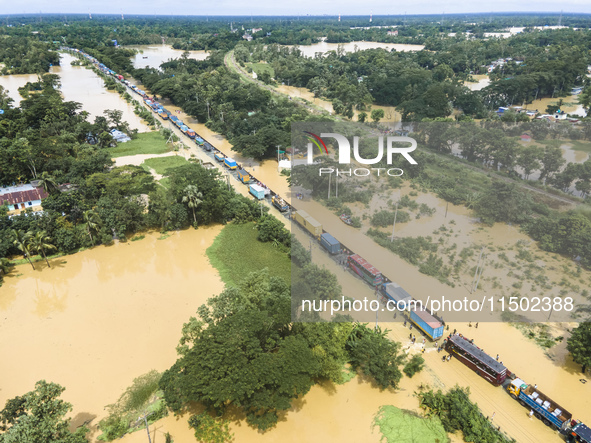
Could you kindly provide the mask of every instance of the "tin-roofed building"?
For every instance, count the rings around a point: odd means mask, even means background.
[[[40,187],[35,187],[30,184],[23,184],[23,185],[4,187],[0,187],[0,205],[7,205],[10,212],[11,211],[21,211],[30,208],[34,210],[41,210],[42,199],[46,198],[48,195],[44,189]]]

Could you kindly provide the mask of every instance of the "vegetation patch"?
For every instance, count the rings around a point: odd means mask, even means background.
[[[463,388],[456,386],[445,394],[440,390],[436,392],[432,390],[420,392],[417,394],[419,398],[420,406],[424,409],[427,416],[439,418],[445,430],[450,433],[461,431],[466,442],[503,443],[508,443],[513,441],[497,430],[488,419],[488,417],[484,417],[477,405],[469,400],[469,388]]]
[[[109,152],[112,158],[141,154],[161,154],[171,151],[171,147],[167,145],[166,141],[160,133],[156,131],[148,132],[138,133],[136,138],[124,143],[119,143],[116,147],[109,148]]]
[[[440,419],[434,416],[428,417],[421,417],[414,412],[402,409],[389,405],[385,405],[380,408],[374,419],[373,427],[378,427],[382,436],[381,440],[390,443],[402,443],[425,442],[442,443],[450,441]]]
[[[141,165],[146,171],[150,172],[150,168],[154,170],[157,174],[164,175],[168,175],[168,170],[177,167],[182,166],[188,163],[183,157],[179,156],[168,156],[166,157],[159,157],[147,159]]]
[[[287,282],[291,282],[291,262],[287,255],[277,247],[273,247],[271,243],[264,243],[257,240],[258,232],[254,223],[248,223],[240,224],[232,223],[225,226],[206,252],[212,264],[218,271],[223,281],[227,284],[236,286],[238,282],[242,280],[250,273],[261,269],[268,268],[273,270],[273,274],[282,278]]]
[[[145,419],[150,424],[167,415],[168,411],[161,392],[158,386],[161,374],[154,370],[135,379],[132,384],[123,394],[116,403],[106,406],[109,412],[108,416],[99,422],[99,428],[103,433],[97,438],[102,441],[111,441],[121,437],[126,434],[141,429],[145,429]]]

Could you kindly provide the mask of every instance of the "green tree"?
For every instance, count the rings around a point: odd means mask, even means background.
[[[195,185],[189,185],[185,187],[183,192],[184,194],[182,198],[182,202],[187,204],[188,208],[192,210],[193,217],[194,221],[194,227],[197,227],[197,222],[195,210],[202,203],[202,199],[203,195],[202,194]]]
[[[35,268],[31,259],[31,254],[29,244],[32,234],[31,232],[26,232],[19,230],[12,229],[10,232],[12,237],[13,243],[23,254],[24,256],[31,265],[34,270]]]
[[[364,375],[372,377],[381,390],[391,387],[396,388],[402,376],[402,374],[399,368],[403,361],[403,356],[399,354],[400,348],[400,344],[389,340],[386,336],[388,331],[382,331],[379,327],[375,330],[369,328],[365,325],[358,324],[352,332],[347,342],[346,348],[349,354],[350,362],[353,368],[361,371]]]
[[[409,362],[407,362],[402,371],[411,379],[415,373],[419,372],[423,369],[424,365],[424,360],[422,356],[418,354],[414,354],[411,358]]]
[[[247,422],[260,430],[265,430],[275,425],[281,412],[290,408],[292,400],[308,392],[321,367],[304,338],[290,333],[290,289],[284,281],[275,277],[270,277],[268,271],[259,271],[250,275],[236,287],[230,287],[198,309],[199,320],[195,319],[183,331],[183,338],[180,343],[183,353],[177,362],[163,374],[160,385],[163,390],[167,404],[175,411],[179,411],[189,402],[199,402],[219,415],[231,407],[238,407],[245,413]]]
[[[57,183],[53,177],[46,171],[44,171],[41,175],[41,177],[37,179],[39,182],[39,186],[43,188],[48,194],[50,194],[55,191],[58,191],[58,187]]]
[[[93,231],[96,232],[99,230],[102,225],[101,219],[98,213],[95,210],[91,209],[83,212],[83,223],[84,221],[86,231],[90,238],[92,245],[94,245],[94,240],[92,234]]]
[[[199,442],[208,443],[225,443],[231,441],[234,435],[230,432],[228,421],[218,418],[213,418],[207,411],[199,414],[193,415],[189,418],[189,426],[195,429],[195,437]]]
[[[518,155],[517,160],[517,165],[523,169],[524,175],[523,179],[527,180],[532,172],[541,168],[540,156],[541,152],[538,148],[532,146],[528,147],[522,148]]]
[[[496,181],[481,196],[478,201],[474,204],[476,215],[480,217],[484,223],[491,224],[495,222],[499,222],[522,223],[528,219],[528,215],[531,211],[532,203],[531,197],[514,184]]]
[[[8,274],[9,271],[10,273],[11,264],[10,260],[4,257],[3,257],[1,258],[0,259],[0,282],[3,280],[4,276]]]
[[[383,118],[385,114],[383,109],[379,108],[380,109],[373,109],[371,112],[371,119],[375,122],[377,123]]]
[[[591,322],[579,323],[579,326],[572,330],[571,335],[567,340],[567,349],[573,357],[574,362],[582,366],[582,372],[585,373],[588,367],[591,367]]]
[[[41,253],[45,260],[49,268],[51,267],[47,258],[45,251],[55,250],[57,248],[51,243],[52,239],[47,235],[46,231],[36,231],[31,237],[29,241],[29,246],[30,250],[37,253]]]
[[[358,121],[363,123],[364,122],[365,122],[368,116],[368,114],[366,112],[362,111],[363,112],[359,112],[358,117]]]
[[[72,405],[59,398],[65,389],[59,385],[42,380],[35,383],[35,390],[24,395],[8,401],[5,409],[0,412],[6,431],[0,435],[0,443],[87,443],[86,434],[89,430],[83,426],[72,433],[69,429],[70,420],[65,418],[72,409]]]
[[[587,112],[588,114],[591,108],[591,86],[587,86],[578,97],[579,102]]]
[[[540,181],[544,181],[548,178],[551,178],[553,174],[560,170],[560,169],[565,162],[565,160],[562,156],[562,152],[560,148],[556,147],[546,147],[543,154],[541,158],[542,168],[540,176]]]

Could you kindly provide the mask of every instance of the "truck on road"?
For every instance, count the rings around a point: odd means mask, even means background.
[[[329,233],[326,232],[321,235],[320,240],[321,245],[331,254],[337,254],[341,252],[341,246],[340,242],[336,239]]]
[[[250,176],[247,171],[246,171],[243,169],[238,169],[237,173],[239,178],[241,182],[245,184],[249,182],[250,180]]]
[[[410,320],[430,338],[433,340],[436,340],[442,337],[444,328],[442,322],[429,313],[428,311],[417,306],[410,309]]]
[[[536,417],[544,422],[548,426],[552,425],[557,428],[561,429],[567,426],[572,418],[572,414],[570,413],[536,388],[536,386],[529,385],[521,379],[517,378],[510,382],[506,388],[511,397],[519,401],[522,405],[531,409]]]
[[[265,190],[263,187],[256,184],[251,184],[249,190],[249,191],[253,196],[259,200],[261,200],[265,198]]]
[[[224,165],[230,169],[232,170],[237,169],[237,164],[235,160],[229,157],[226,157],[224,160]]]
[[[274,195],[272,198],[272,202],[274,206],[282,212],[284,212],[288,210],[289,209],[289,205],[280,197],[278,195]]]
[[[411,295],[396,283],[392,282],[388,282],[383,284],[380,289],[380,292],[388,299],[396,303],[397,309],[405,310],[407,306],[410,306]]]

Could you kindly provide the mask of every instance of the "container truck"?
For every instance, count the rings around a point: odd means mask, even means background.
[[[325,232],[321,235],[320,240],[321,245],[331,254],[337,254],[341,252],[341,246],[339,241],[334,238],[331,234]]]
[[[250,175],[243,169],[238,169],[237,173],[239,178],[241,182],[245,184],[249,182],[250,180]]]
[[[180,127],[181,132],[185,134],[187,134],[188,129],[189,129],[186,125],[182,124]]]
[[[410,320],[430,338],[433,340],[436,340],[442,337],[444,328],[442,323],[428,312],[428,311],[418,307],[415,307],[410,310]]]
[[[231,170],[233,170],[237,168],[237,164],[235,160],[229,157],[226,157],[224,160],[224,165],[230,169]]]
[[[196,136],[195,141],[196,144],[200,146],[203,146],[204,144],[204,140],[200,137]]]
[[[196,134],[194,130],[190,128],[189,127],[186,133],[191,139],[193,139],[195,138]]]
[[[274,206],[282,212],[288,211],[289,207],[289,206],[282,198],[277,195],[276,195],[272,197],[272,202]]]
[[[253,196],[259,200],[260,200],[264,199],[265,195],[264,188],[256,184],[251,184],[249,190],[249,191]]]
[[[405,310],[409,303],[412,298],[411,295],[396,283],[392,282],[389,282],[382,285],[380,290],[383,295],[388,299],[396,303],[397,309]]]
[[[219,151],[215,153],[214,156],[215,159],[220,162],[223,162],[225,158],[224,154],[223,154]]]
[[[319,239],[322,234],[322,225],[314,219],[307,214],[307,212],[301,210],[294,213],[294,219],[315,237]]]
[[[517,399],[522,405],[527,407],[534,411],[534,415],[541,420],[547,425],[552,425],[559,429],[567,426],[573,415],[541,392],[534,386],[529,385],[517,377],[509,383],[506,388],[512,398]]]

